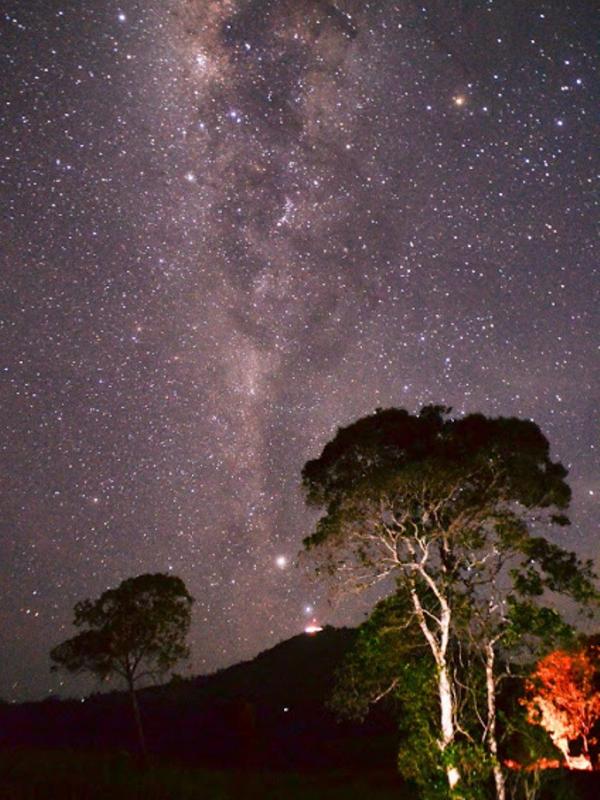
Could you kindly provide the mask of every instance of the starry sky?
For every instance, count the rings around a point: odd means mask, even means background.
[[[79,690],[77,681],[49,674],[48,649],[71,634],[72,605],[142,571],[170,571],[182,577],[195,597],[191,672],[205,672],[238,661],[301,631],[310,619],[339,624],[359,619],[357,604],[328,605],[326,589],[293,565],[301,542],[314,522],[300,495],[300,470],[341,426],[381,406],[419,407],[435,401],[465,411],[535,418],[570,471],[574,524],[556,540],[588,557],[597,557],[598,432],[598,113],[600,94],[594,4],[586,0],[401,0],[101,0],[1,0],[2,125],[0,131],[0,696],[13,700]]]

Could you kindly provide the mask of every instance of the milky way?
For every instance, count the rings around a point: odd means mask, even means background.
[[[251,655],[303,629],[308,615],[337,624],[359,619],[356,604],[329,606],[324,588],[292,565],[311,523],[299,491],[299,471],[340,426],[381,406],[451,405],[456,410],[533,417],[571,473],[574,524],[557,538],[586,556],[598,556],[594,508],[598,493],[598,186],[597,110],[600,92],[592,3],[586,2],[459,1],[199,0],[81,3],[70,0],[3,1],[2,64],[5,85],[1,141],[2,210],[0,532],[0,695],[12,699],[80,689],[49,674],[47,650],[71,632],[72,604],[140,572],[170,570],[182,576],[195,597],[192,672],[208,671]]]

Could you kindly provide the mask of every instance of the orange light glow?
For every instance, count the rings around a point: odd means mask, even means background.
[[[589,746],[594,743],[590,736],[592,729],[600,718],[600,694],[595,690],[594,679],[600,665],[600,648],[594,647],[575,653],[555,651],[538,662],[536,669],[526,686],[526,696],[522,701],[527,711],[528,722],[545,728],[555,745],[563,755],[565,764],[569,769],[590,771],[594,769]],[[571,755],[570,742],[581,742],[581,751],[579,755]]]

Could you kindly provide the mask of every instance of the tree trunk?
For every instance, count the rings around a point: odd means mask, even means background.
[[[437,741],[442,755],[454,741],[456,730],[453,702],[452,679],[446,657],[450,634],[451,611],[444,597],[434,587],[434,591],[442,608],[439,623],[439,638],[436,637],[428,627],[423,608],[417,591],[413,584],[411,588],[411,597],[419,625],[432,653],[437,669],[438,693],[440,705],[440,718],[441,738]],[[453,764],[448,764],[445,769],[450,790],[454,790],[461,777],[458,768]]]
[[[440,749],[444,752],[453,743],[455,735],[455,730],[453,704],[453,700],[451,688],[451,681],[448,666],[444,658],[438,666],[438,685],[440,704],[442,737],[440,741]],[[448,783],[451,790],[455,788],[460,779],[460,774],[456,766],[449,764],[446,768]]]
[[[493,771],[496,793],[496,800],[506,800],[506,787],[505,776],[498,758],[498,747],[496,731],[496,689],[494,676],[495,656],[493,645],[488,642],[485,647],[486,663],[485,661],[487,705],[487,746],[492,759]]]
[[[135,722],[140,750],[144,763],[146,763],[148,756],[146,743],[137,696],[133,683],[130,682],[129,686],[129,690]]]

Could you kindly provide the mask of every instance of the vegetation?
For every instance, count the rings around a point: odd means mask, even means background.
[[[0,797],[10,800],[208,800],[328,800],[417,800],[418,794],[392,774],[379,772],[358,773],[346,770],[333,772],[226,772],[214,770],[184,768],[174,764],[153,763],[143,770],[125,754],[100,755],[50,751],[0,753]],[[568,773],[554,769],[538,800],[597,800],[598,785],[590,773]]]
[[[547,731],[556,747],[560,750],[567,764],[574,769],[593,770],[592,747],[599,743],[593,733],[596,728],[600,734],[600,647],[593,644],[573,652],[553,651],[540,660],[526,683],[526,695],[523,700],[530,723],[539,725]],[[569,747],[570,741],[579,741],[581,752],[577,755],[571,755]]]
[[[393,629],[402,636],[402,651],[419,646],[420,657],[388,675],[389,685],[380,689],[374,698],[395,690],[420,721],[414,745],[417,749],[403,770],[419,781],[424,796],[485,796],[490,772],[497,800],[506,798],[506,777],[499,754],[497,697],[500,678],[506,666],[533,650],[536,642],[548,647],[569,632],[556,611],[546,606],[546,593],[563,593],[585,604],[597,599],[591,564],[578,561],[577,557],[536,534],[545,526],[569,524],[565,512],[571,498],[564,467],[550,458],[548,442],[533,421],[513,419],[490,419],[478,414],[453,420],[447,407],[425,407],[418,416],[399,409],[380,410],[339,431],[318,458],[304,465],[303,483],[308,504],[324,512],[304,546],[341,590],[360,590],[381,583],[396,587],[396,625],[383,625],[382,633]],[[428,675],[436,699],[432,706],[424,685],[419,693],[402,691],[408,679],[414,681],[417,670],[421,681]],[[373,661],[380,663],[388,652],[379,634]]]
[[[159,573],[143,575],[123,581],[117,588],[106,591],[96,600],[84,600],[75,606],[74,626],[84,629],[74,637],[55,647],[50,654],[55,669],[62,668],[72,673],[89,672],[103,680],[119,675],[126,683],[132,705],[142,753],[146,756],[146,743],[135,689],[143,679],[157,679],[190,653],[185,642],[191,620],[191,608],[193,601],[181,579],[174,576]]]

